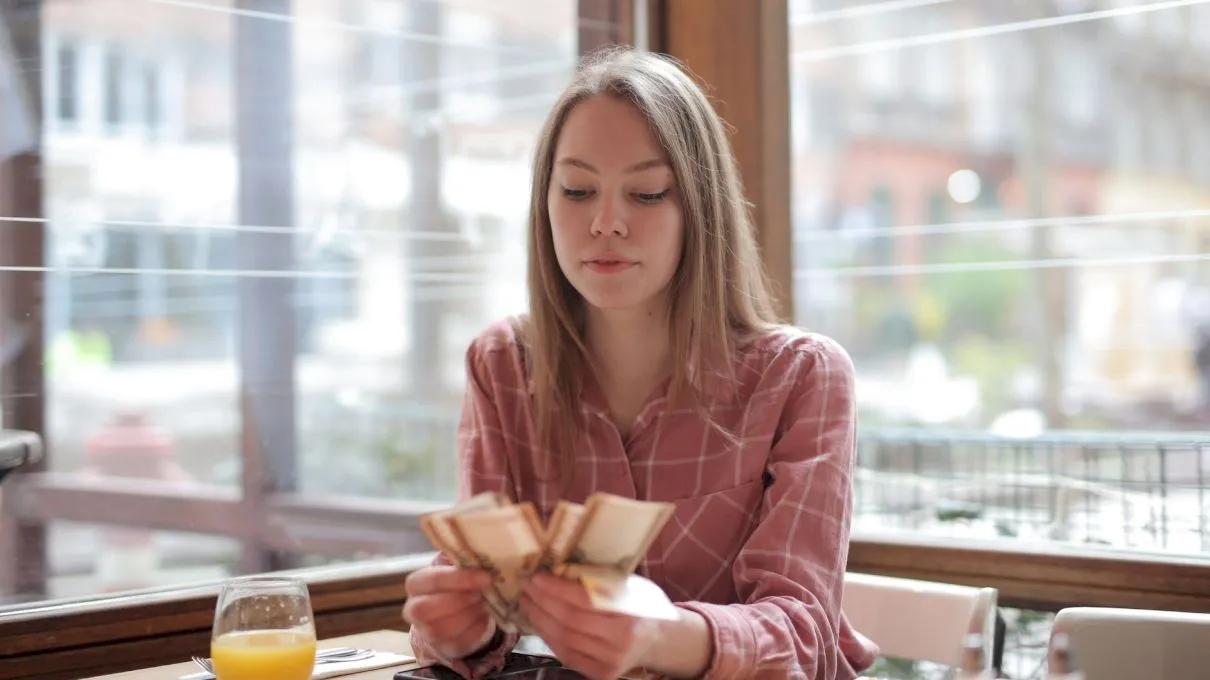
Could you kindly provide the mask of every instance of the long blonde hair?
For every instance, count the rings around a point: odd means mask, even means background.
[[[734,381],[733,355],[739,341],[776,323],[769,285],[759,256],[748,207],[724,123],[693,79],[671,58],[617,46],[588,56],[581,62],[574,79],[550,112],[539,139],[533,166],[528,248],[529,319],[522,329],[527,366],[533,386],[536,443],[557,445],[555,460],[548,461],[567,484],[573,466],[575,433],[582,423],[579,394],[592,362],[584,336],[586,303],[562,273],[556,258],[547,203],[558,137],[571,110],[582,101],[600,94],[633,104],[644,116],[669,159],[679,187],[685,226],[682,257],[669,286],[670,356],[686,358],[673,367],[668,396],[691,394],[700,408],[706,379],[710,374]]]

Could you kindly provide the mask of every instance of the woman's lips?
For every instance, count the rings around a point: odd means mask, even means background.
[[[608,259],[597,259],[590,260],[585,263],[588,268],[598,273],[605,274],[614,274],[628,269],[636,264],[633,261]]]

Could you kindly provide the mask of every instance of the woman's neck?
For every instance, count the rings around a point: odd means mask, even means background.
[[[669,327],[666,315],[655,311],[639,310],[590,310],[587,322],[587,344],[598,373],[598,379],[608,392],[618,385],[659,384],[671,369]]]

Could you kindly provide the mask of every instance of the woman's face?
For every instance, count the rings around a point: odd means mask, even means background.
[[[656,312],[662,309],[669,284],[680,261],[684,231],[681,203],[676,180],[666,155],[650,130],[645,116],[632,104],[613,97],[596,96],[576,104],[567,117],[556,144],[551,183],[547,199],[555,251],[562,273],[591,306],[601,310],[630,310]]]

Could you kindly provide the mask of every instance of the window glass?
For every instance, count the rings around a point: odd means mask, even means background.
[[[1210,266],[1205,248],[1210,230],[1210,197],[1203,160],[1210,117],[1196,115],[1210,95],[1205,80],[1180,77],[1175,58],[1144,58],[1177,48],[1192,74],[1210,67],[1205,50],[1183,50],[1183,27],[1204,12],[1122,0],[1113,3],[817,2],[797,8],[791,20],[793,220],[796,322],[839,339],[856,360],[861,427],[855,532],[887,531],[1199,555],[1210,553],[1210,512],[1204,489],[1210,474],[1210,374]]]
[[[0,259],[1,299],[32,300],[33,290],[45,290],[44,302],[26,317],[0,322],[0,416],[7,427],[25,428],[44,413],[48,473],[5,481],[0,535],[18,535],[17,552],[0,554],[0,603],[85,594],[299,565],[430,550],[418,531],[399,532],[400,518],[452,500],[456,484],[454,445],[468,341],[494,318],[524,309],[524,252],[532,148],[539,128],[578,60],[579,11],[593,4],[568,0],[424,0],[303,0],[140,3],[134,12],[128,0],[45,0],[41,5],[42,89],[52,123],[33,150],[42,152],[41,184],[26,177],[28,195],[44,195],[43,212],[24,221],[0,221],[0,239],[27,245]],[[122,583],[112,583],[91,546],[124,551],[128,544],[149,552]],[[0,41],[1,73],[24,74],[22,50],[40,40]],[[21,340],[42,324],[44,371],[19,362]],[[80,507],[94,508],[95,525],[69,525],[55,517],[79,519]],[[21,152],[7,140],[17,125],[4,107],[4,154]],[[32,393],[23,376],[40,376],[44,383]],[[242,519],[265,528],[240,536]],[[168,529],[191,537],[168,541]]]

